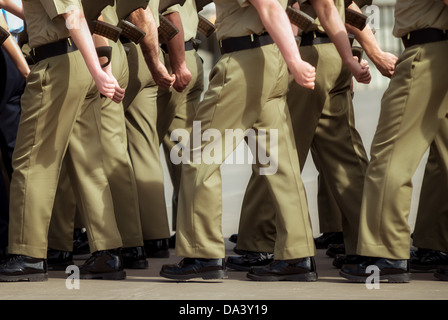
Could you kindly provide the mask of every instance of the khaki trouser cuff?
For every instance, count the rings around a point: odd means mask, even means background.
[[[104,240],[89,241],[89,243],[90,251],[93,252],[118,248],[124,247],[122,242],[121,239],[106,239]]]
[[[396,245],[392,248],[381,245],[365,244],[359,243],[356,253],[359,255],[370,257],[377,257],[397,260],[406,259],[406,260],[410,259],[410,244],[404,245]]]
[[[282,250],[278,250],[278,248],[274,253],[274,259],[277,260],[287,260],[303,258],[308,257],[315,256],[315,249],[316,248],[305,245],[306,246],[296,246],[292,248],[283,248]]]
[[[262,252],[273,253],[275,244],[274,242],[262,241],[258,242],[247,242],[241,245],[238,243],[236,247],[239,250],[249,251],[256,252]]]
[[[135,236],[137,237],[130,237],[122,238],[123,246],[123,248],[127,248],[143,246],[143,241],[141,237]]]
[[[179,248],[176,244],[176,248],[175,252],[177,256],[187,257],[192,258],[215,259],[225,258],[225,247],[223,246],[209,246],[201,248],[197,247],[187,247]]]
[[[37,247],[21,244],[23,245],[17,244],[13,244],[9,245],[8,250],[9,254],[22,255],[28,256],[30,257],[42,259],[46,259],[47,257],[47,247]]]

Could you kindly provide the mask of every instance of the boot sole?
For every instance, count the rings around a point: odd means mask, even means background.
[[[17,282],[21,281],[38,282],[48,281],[48,274],[46,273],[39,273],[37,274],[20,275],[14,276],[10,276],[0,275],[0,281],[3,282]]]
[[[434,277],[438,279],[439,280],[444,281],[448,281],[448,276],[444,274],[439,274],[441,273],[434,272]]]
[[[389,283],[409,283],[411,279],[411,277],[410,273],[405,273],[401,274],[385,275],[380,276],[380,281],[386,281]],[[340,271],[340,276],[349,280],[353,282],[360,283],[366,283],[367,279],[367,277],[363,276],[358,276],[350,274]]]
[[[126,273],[125,271],[121,271],[119,272],[101,273],[93,274],[95,273],[89,274],[80,274],[80,279],[91,280],[122,280],[126,279]]]
[[[227,271],[225,270],[220,270],[216,271],[211,271],[207,272],[199,273],[184,275],[171,274],[163,272],[163,271],[160,272],[160,276],[170,279],[176,280],[180,280],[184,281],[197,278],[201,278],[204,280],[209,280],[226,279],[228,278]]]
[[[259,281],[287,281],[308,282],[313,282],[317,281],[318,277],[316,272],[308,272],[310,273],[301,274],[281,275],[277,275],[261,276],[249,273],[247,275],[248,278],[252,280]]]
[[[246,271],[246,272],[250,271],[250,268],[253,267],[260,267],[265,266],[272,262],[273,261],[270,261],[265,264],[256,265],[250,266],[242,266],[240,265],[227,262],[226,263],[226,267],[227,267],[234,270],[239,271]]]
[[[424,266],[412,265],[411,263],[410,267],[410,271],[416,273],[430,273],[435,271],[440,267],[436,265]]]

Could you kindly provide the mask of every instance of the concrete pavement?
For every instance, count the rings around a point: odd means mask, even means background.
[[[332,266],[332,259],[325,255],[325,250],[318,250],[316,258],[319,281],[310,283],[294,282],[257,282],[247,279],[245,272],[229,271],[229,279],[217,281],[193,280],[186,282],[178,282],[166,279],[159,276],[160,269],[163,264],[178,262],[180,259],[172,254],[169,259],[149,259],[149,269],[143,270],[127,270],[127,280],[117,281],[91,280],[80,280],[79,289],[68,289],[66,285],[67,274],[62,271],[50,271],[48,282],[40,282],[0,283],[0,300],[151,300],[182,300],[199,302],[203,300],[218,301],[227,301],[236,300],[240,301],[271,300],[280,301],[305,300],[448,300],[448,282],[439,281],[429,273],[418,273],[412,274],[412,282],[405,284],[398,284],[380,283],[380,289],[368,289],[365,284],[350,283],[338,275],[339,270]],[[227,255],[233,255],[233,243],[227,242]],[[80,265],[83,260],[75,260],[76,264]]]

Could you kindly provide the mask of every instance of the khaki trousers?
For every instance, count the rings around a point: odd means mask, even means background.
[[[220,165],[244,138],[246,129],[253,129],[257,136],[253,140],[257,144],[252,151],[256,156],[261,150],[271,157],[271,165],[277,166],[275,173],[263,171],[270,169],[257,157],[257,173],[263,173],[276,208],[276,217],[277,235],[275,247],[276,259],[293,259],[315,255],[315,250],[304,187],[300,176],[298,159],[288,111],[286,105],[286,95],[288,78],[286,65],[276,45],[268,45],[259,48],[224,54],[210,73],[210,84],[200,105],[195,120],[196,124],[201,126],[202,143],[189,149],[192,161],[183,165],[179,201],[176,238],[176,254],[180,256],[202,258],[224,258],[225,248],[222,232],[222,183]],[[224,142],[228,137],[229,132],[236,133],[229,143]],[[197,139],[194,126],[190,141]],[[207,161],[206,153],[216,161]],[[199,151],[201,158],[196,157]],[[273,139],[276,134],[278,141]]]
[[[441,138],[435,140],[431,145],[427,163],[425,169],[420,195],[420,199],[417,213],[417,217],[413,234],[413,243],[414,247],[448,252],[448,203],[445,198],[448,193],[448,171],[442,159],[448,159],[448,126],[442,124],[439,132],[437,136]]]
[[[158,112],[157,107],[158,87],[155,83],[147,66],[140,47],[130,43],[125,45],[129,50],[128,59],[130,79],[126,96],[124,100],[128,146],[128,150],[133,167],[137,184],[138,200],[140,208],[141,223],[144,240],[152,240],[170,238],[170,231],[166,208],[163,169],[160,160],[160,147],[157,129]]]
[[[204,87],[203,63],[196,50],[189,50],[185,52],[186,64],[192,75],[192,79],[186,89],[182,92],[178,92],[173,89],[158,96],[158,115],[157,124],[159,140],[162,144],[168,171],[173,186],[172,207],[172,230],[176,230],[177,209],[181,175],[181,165],[173,163],[170,159],[170,152],[176,143],[171,140],[171,133],[177,129],[183,129],[189,132],[191,131],[192,125]],[[172,72],[169,61],[169,55],[166,53],[165,58],[167,69]]]
[[[65,155],[66,169],[71,181],[90,240],[89,244],[93,251],[122,247],[122,243],[115,219],[112,199],[102,160],[100,128],[99,129],[101,103],[98,92],[79,51],[46,59],[36,64],[32,69],[22,99],[22,112],[13,162],[14,172],[11,184],[11,195],[9,245],[9,252],[15,254],[22,254],[38,258],[46,258],[48,244],[47,237],[61,166]]]
[[[335,218],[329,224],[334,225],[340,224],[339,215],[333,213],[341,213],[346,252],[353,254],[356,249],[358,226],[364,176],[367,166],[367,156],[360,136],[355,129],[353,107],[350,89],[351,74],[343,65],[340,56],[332,43],[300,47],[302,58],[316,67],[316,87],[313,91],[300,87],[291,79],[287,101],[294,130],[296,146],[302,169],[310,149],[319,175],[319,216],[321,220]],[[237,248],[242,250],[266,252],[272,252],[276,236],[275,225],[273,218],[275,209],[264,182],[259,176],[252,174],[243,202],[238,239]]]
[[[127,149],[127,141],[123,103],[118,104],[109,99],[102,99],[101,118],[101,136],[104,166],[112,194],[115,215],[123,243],[123,247],[131,247],[142,246],[143,242],[137,193],[137,188],[134,173]],[[73,230],[76,211],[76,200],[70,182],[68,176],[61,174],[50,226],[49,239],[49,246],[54,249],[66,251],[71,251],[73,243]],[[121,42],[117,43],[110,41],[113,50],[112,69],[115,77],[122,88],[126,88],[128,84],[129,74],[126,55]]]
[[[366,177],[361,214],[359,240],[357,253],[362,255],[395,259],[408,259],[410,254],[410,230],[408,222],[412,196],[412,178],[425,152],[432,143],[441,144],[447,139],[443,129],[447,125],[448,97],[448,83],[446,79],[448,66],[445,61],[448,50],[448,41],[443,41],[410,47],[404,51],[399,60],[389,86],[383,96],[379,121],[372,145],[371,160]],[[442,156],[443,168],[447,168],[448,158]]]

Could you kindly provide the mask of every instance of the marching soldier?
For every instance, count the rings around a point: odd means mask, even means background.
[[[84,17],[81,4],[78,0],[58,0],[42,2],[24,0],[23,4],[34,65],[28,78],[22,101],[22,111],[13,159],[13,174],[11,184],[10,224],[9,229],[9,253],[14,255],[0,266],[0,281],[43,281],[47,279],[47,236],[61,165],[65,156],[67,169],[77,197],[77,202],[82,204],[80,211],[87,229],[93,254],[82,274],[89,274],[98,259],[108,260],[110,268],[106,276],[111,279],[123,279],[126,275],[122,268],[119,251],[122,245],[114,214],[111,194],[102,161],[100,127],[101,94],[108,98],[118,101],[122,99],[122,92],[115,79],[102,70],[88,26]]]
[[[368,159],[360,137],[354,126],[354,117],[350,86],[353,74],[359,82],[366,83],[370,82],[370,71],[354,60],[348,36],[343,23],[345,10],[344,1],[301,1],[300,9],[306,12],[315,11],[309,15],[319,17],[314,28],[301,35],[300,52],[305,61],[317,66],[316,89],[312,92],[297,85],[294,81],[289,82],[288,105],[294,130],[296,146],[302,169],[310,148],[317,168],[321,177],[319,183],[325,183],[328,198],[333,198],[343,216],[344,241],[349,252],[353,255],[356,246],[359,214],[364,176]],[[253,173],[248,185],[243,204],[237,245],[237,249],[247,251],[242,257],[229,257],[227,262],[228,266],[238,270],[248,270],[251,266],[265,265],[274,259],[272,255],[276,239],[275,208],[270,201],[270,193],[263,178]],[[322,9],[326,5],[333,9],[331,17],[325,15]]]
[[[160,90],[167,90],[174,84],[175,76],[169,74],[165,66],[159,43],[157,29],[159,25],[159,0],[152,0],[130,14],[120,15],[120,12],[130,12],[120,9],[124,6],[129,7],[129,1],[120,0],[117,7],[120,19],[126,19],[144,31],[146,35],[139,44],[129,41],[123,43],[128,51],[128,60],[130,79],[124,102],[127,134],[128,140],[128,150],[133,166],[137,184],[137,190],[144,243],[147,255],[152,257],[152,251],[160,251],[159,240],[170,238],[170,231],[166,208],[163,170],[160,160],[160,145],[157,130],[157,98]]]
[[[109,99],[104,98],[101,111],[101,133],[103,153],[103,160],[111,191],[114,204],[114,210],[123,243],[122,255],[124,268],[147,268],[147,263],[143,245],[143,241],[135,177],[127,150],[127,142],[124,112],[122,102],[117,103]],[[118,38],[120,30],[113,28],[119,24],[114,1],[103,1],[102,5],[97,1],[95,2],[84,2],[84,8],[97,47],[102,48],[110,47],[112,51],[112,60],[104,69],[110,74],[114,74],[121,88],[126,88],[128,83],[129,75],[125,50]],[[61,176],[60,183],[55,203],[54,212],[50,227],[49,244],[52,259],[48,260],[49,266],[63,267],[67,264],[71,264],[73,241],[74,220],[77,206],[72,205],[74,196],[70,184],[62,180],[65,176]],[[102,56],[103,63],[107,65],[107,58]],[[104,38],[102,34],[108,35],[110,39]],[[68,212],[73,213],[70,220]]]
[[[177,129],[183,129],[191,132],[194,117],[204,88],[204,79],[202,59],[197,52],[196,38],[198,30],[199,18],[195,1],[191,0],[187,0],[185,4],[173,6],[163,13],[165,17],[175,25],[179,31],[177,35],[166,43],[161,46],[164,51],[166,65],[169,71],[176,75],[176,79],[171,90],[167,92],[163,92],[158,99],[158,125],[159,139],[162,144],[168,169],[173,186],[172,211],[172,216],[173,230],[176,230],[177,205],[181,174],[181,165],[174,164],[170,159],[170,154],[176,142],[172,141],[171,136],[172,132]],[[167,247],[165,239],[165,247]]]
[[[293,147],[294,143],[286,103],[288,67],[296,81],[307,88],[314,88],[315,69],[301,59],[285,11],[287,1],[265,0],[216,0],[217,35],[223,55],[211,72],[209,88],[199,106],[195,121],[201,124],[201,143],[188,148],[190,162],[183,162],[176,235],[176,255],[185,257],[179,264],[163,266],[160,275],[169,279],[184,280],[193,278],[218,279],[227,277],[224,259],[225,249],[221,226],[222,205],[220,165],[244,138],[244,131],[252,128],[256,132],[263,131],[266,139],[255,140],[260,148],[272,155],[272,165],[277,166],[273,172],[259,162],[260,174],[264,173],[278,210],[277,220],[278,236],[275,249],[276,261],[268,269],[254,270],[250,277],[260,280],[279,280],[316,281],[317,277],[313,256],[315,252],[304,187],[300,177],[298,157]],[[216,157],[211,163],[203,152],[213,146],[217,143],[215,151]],[[222,144],[229,129],[236,134],[230,143]],[[211,138],[203,135],[214,131],[214,142],[204,142]],[[282,158],[278,159],[275,155],[277,149]],[[193,141],[195,133],[191,133],[189,141]],[[277,136],[278,142],[272,137]]]
[[[398,0],[396,4],[394,34],[402,39],[405,49],[398,61],[394,74],[382,100],[380,118],[372,144],[371,153],[372,157],[367,171],[363,196],[357,252],[361,257],[367,257],[363,263],[343,265],[340,274],[351,281],[364,282],[371,273],[366,271],[369,266],[376,266],[380,272],[380,279],[392,282],[410,282],[410,277],[408,260],[410,256],[410,229],[408,223],[411,202],[412,178],[425,151],[433,143],[445,148],[448,105],[448,84],[446,80],[448,66],[445,62],[448,45],[448,12],[447,1],[418,0]],[[441,160],[443,170],[447,172],[448,160],[442,153]],[[441,275],[447,275],[443,269]]]

